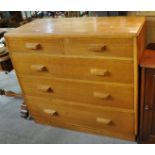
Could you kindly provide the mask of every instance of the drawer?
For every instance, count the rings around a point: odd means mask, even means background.
[[[65,39],[65,54],[70,54],[83,55],[88,56],[86,55],[99,56],[105,56],[122,57],[133,57],[133,40],[130,38],[94,38],[90,37],[92,38],[77,38]]]
[[[57,39],[45,37],[27,37],[23,38],[17,37],[11,38],[13,39],[8,38],[9,48],[10,51],[13,52],[17,52],[24,53],[22,52],[31,53],[43,53],[58,54],[62,54],[63,52],[63,40],[61,39]]]
[[[120,133],[122,134],[133,135],[134,131],[134,122],[133,124],[134,115],[132,112],[118,111],[108,109],[91,107],[89,106],[83,106],[79,105],[75,104],[77,103],[60,100],[51,100],[26,96],[26,99],[28,107],[33,118],[38,122],[44,122],[48,124],[59,126],[65,125],[66,124],[75,125],[79,125],[82,127],[92,128],[93,129],[100,130],[100,132],[111,134],[115,134],[116,135]]]
[[[133,83],[134,79],[133,72],[133,60],[131,59],[116,59],[100,58],[96,58],[76,57],[72,56],[66,57],[68,56],[52,56],[48,55],[32,54],[20,54],[14,53],[13,52],[12,57],[14,61],[15,67],[18,74],[27,75],[31,75],[49,77],[63,78],[74,79],[84,80],[97,81],[107,81],[112,82],[129,83]]]
[[[74,101],[81,102],[84,104],[89,104],[99,106],[117,107],[122,108],[127,108],[132,109],[133,107],[133,87],[132,85],[128,85],[108,83],[95,82],[79,81],[61,79],[53,78],[49,79],[49,78],[30,77],[20,76],[19,79],[24,92],[24,94],[28,95],[37,96],[41,96],[45,98],[54,99],[52,98],[57,98],[65,100],[69,100]]]

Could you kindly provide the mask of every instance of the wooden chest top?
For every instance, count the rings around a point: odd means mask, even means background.
[[[55,37],[61,37],[82,36],[94,36],[92,35],[104,37],[105,36],[119,36],[117,37],[126,36],[137,36],[139,33],[145,21],[145,17],[84,17],[82,18],[64,18],[54,19],[50,18],[42,19],[37,19],[14,30],[13,30],[6,34],[6,36],[23,36],[21,37],[28,36],[39,36],[45,35]]]

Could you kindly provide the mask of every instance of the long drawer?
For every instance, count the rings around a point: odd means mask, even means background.
[[[65,54],[75,55],[79,55],[88,56],[86,55],[95,56],[104,56],[121,57],[133,57],[133,40],[130,38],[91,38],[86,38],[82,37],[84,38],[73,38],[65,39]]]
[[[56,98],[67,100],[82,102],[86,104],[90,104],[100,106],[107,106],[112,107],[127,108],[132,109],[133,107],[133,87],[132,85],[122,84],[106,83],[96,82],[78,81],[62,79],[52,78],[43,78],[27,76],[21,76],[19,77],[24,93],[24,94],[29,95],[38,96],[42,96],[42,97],[51,99]]]
[[[112,82],[129,83],[133,83],[133,60],[131,59],[123,59],[101,58],[80,57],[68,56],[53,56],[49,55],[31,54],[22,54],[12,53],[12,57],[14,61],[15,67],[18,74],[31,75],[49,77],[65,78],[74,79],[86,80],[97,81],[107,81]]]
[[[41,98],[38,98],[27,96],[26,97],[27,104],[31,114],[36,121],[38,122],[42,122],[46,124],[54,125],[58,126],[62,126],[66,124],[70,125],[80,125],[81,127],[85,127],[98,130],[104,133],[104,134],[113,135],[120,135],[118,134],[132,136],[134,135],[134,121],[133,123],[134,114],[131,112],[117,111],[110,109],[97,108],[85,106],[78,105],[73,102],[71,102],[60,100],[49,100]]]
[[[11,52],[15,52],[24,53],[22,52],[31,53],[42,53],[59,54],[63,54],[64,52],[64,48],[63,39],[58,39],[47,37],[23,37],[25,38],[17,37],[12,38],[14,39],[9,39],[8,37],[9,43],[8,45]]]

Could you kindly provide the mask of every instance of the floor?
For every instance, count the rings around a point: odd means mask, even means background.
[[[26,120],[25,119],[20,117],[20,113],[19,112],[20,106],[23,101],[22,99],[10,97],[0,96],[0,143],[3,144],[13,144],[13,143],[17,144],[21,143],[22,144],[31,144],[35,143],[40,144],[38,143],[45,144],[130,144],[134,143],[134,142],[122,140],[114,138],[110,138],[105,136],[101,136],[89,134],[63,129],[52,127],[40,125],[36,124],[34,121]],[[2,72],[0,72],[0,88],[8,89],[13,91],[20,92],[20,89],[14,72],[12,72],[6,75]]]

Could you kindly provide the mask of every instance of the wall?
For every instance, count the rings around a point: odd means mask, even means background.
[[[150,43],[155,43],[155,11],[129,11],[128,14],[128,16],[136,15],[137,16],[146,16],[147,22],[147,35],[146,33],[147,37],[147,44]]]

